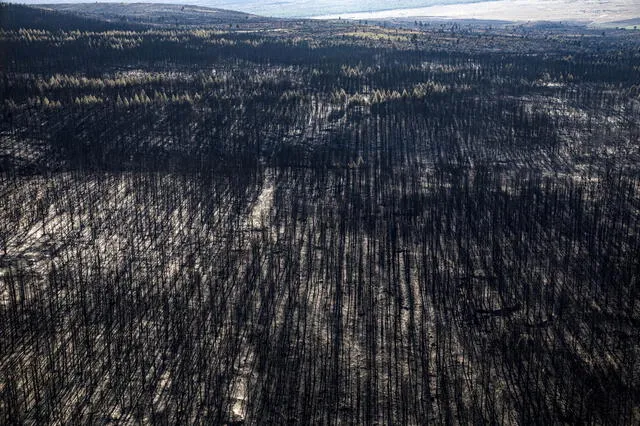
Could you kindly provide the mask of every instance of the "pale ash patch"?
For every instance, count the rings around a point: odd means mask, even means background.
[[[246,224],[251,227],[255,227],[260,226],[263,221],[268,218],[269,214],[274,202],[274,194],[275,188],[272,175],[266,177],[261,192],[251,210],[248,216],[247,222]]]
[[[249,390],[253,367],[255,360],[255,353],[245,344],[245,350],[243,355],[239,359],[238,365],[234,368],[236,375],[232,383],[231,412],[231,420],[235,422],[244,421],[246,417],[249,397]]]

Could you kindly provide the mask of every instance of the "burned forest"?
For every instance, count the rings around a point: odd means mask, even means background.
[[[632,29],[596,29],[572,24],[495,24],[441,21],[392,24],[353,21],[281,20],[231,13],[168,9],[129,19],[117,11],[85,14],[0,3],[0,424],[608,424],[631,425],[640,423],[640,32]]]

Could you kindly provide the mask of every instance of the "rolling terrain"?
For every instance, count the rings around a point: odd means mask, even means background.
[[[389,9],[389,2],[382,0],[294,0],[183,0],[170,3],[184,5],[194,5],[200,7],[239,11],[252,14],[271,17],[292,18],[308,17],[331,13],[334,14],[379,11]],[[399,0],[394,3],[393,8],[403,8],[422,7],[435,4],[468,3],[478,0]],[[69,0],[24,0],[19,2],[34,5],[45,3],[83,3]],[[169,3],[167,0],[148,0],[143,3],[152,4],[162,4]],[[100,3],[109,3],[122,5],[131,2],[124,2],[115,0]]]
[[[62,3],[43,5],[39,7],[61,12],[109,22],[132,22],[150,25],[185,25],[198,26],[221,25],[234,25],[240,23],[266,23],[269,19],[245,13],[222,9],[217,9],[188,5],[153,3],[102,3],[98,4],[86,3]]]
[[[492,20],[503,21],[532,21],[545,20],[558,21],[606,23],[621,21],[633,18],[640,18],[640,6],[636,0],[493,0],[489,1],[471,0],[402,0],[391,3],[381,0],[341,0],[268,0],[264,1],[244,0],[185,0],[174,2],[182,7],[213,8],[238,11],[261,16],[287,18],[307,18],[311,17],[374,20],[405,18],[432,18]],[[131,3],[113,0],[99,4],[89,3],[85,10],[103,9],[105,4],[110,4],[112,8],[128,8]],[[67,0],[25,0],[29,4],[53,3],[70,5],[84,3]],[[158,6],[166,6],[167,0],[148,0],[142,3]]]

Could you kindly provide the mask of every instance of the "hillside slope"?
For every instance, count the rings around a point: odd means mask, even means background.
[[[180,25],[201,26],[245,23],[249,21],[253,23],[269,21],[271,19],[240,12],[196,6],[172,4],[142,3],[69,3],[65,4],[47,4],[38,6],[46,9],[75,14],[79,16],[111,22],[137,23],[155,25]]]
[[[31,7],[15,4],[0,3],[0,28],[5,30],[22,29],[39,29],[51,31],[56,31],[60,30],[65,31],[74,30],[89,31],[105,31],[117,29],[134,29],[138,27],[131,24],[121,23],[117,24],[108,22],[89,15],[82,16],[72,13],[66,13],[63,9],[57,10],[50,8]]]

